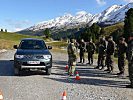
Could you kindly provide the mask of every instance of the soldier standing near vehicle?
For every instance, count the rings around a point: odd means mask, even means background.
[[[129,77],[129,81],[130,79],[131,84],[126,87],[129,88],[133,88],[133,34],[132,32],[129,38],[128,45],[128,65]]]
[[[98,66],[94,68],[96,69],[99,69],[100,66],[102,66],[101,70],[104,69],[105,63],[105,59],[106,53],[107,43],[104,36],[100,39],[100,41],[98,45],[99,50],[98,59]]]
[[[109,36],[108,40],[107,51],[106,62],[107,66],[107,70],[104,71],[110,71],[107,73],[112,73],[113,71],[114,66],[113,68],[113,62],[115,49],[115,42],[113,41],[113,37],[111,36]]]
[[[88,53],[88,64],[92,65],[93,63],[93,55],[95,51],[96,47],[91,38],[90,41],[86,44],[86,48]]]
[[[80,52],[80,62],[78,63],[84,63],[85,61],[85,47],[86,47],[85,43],[83,39],[81,39],[81,42],[79,46]]]
[[[75,39],[74,42],[74,44],[78,52],[79,43],[78,45],[78,43]]]
[[[77,56],[77,52],[76,48],[74,44],[74,39],[71,39],[71,43],[69,44],[67,49],[68,53],[68,64],[69,66],[68,71],[68,75],[73,76],[74,74],[76,64]]]
[[[120,72],[118,73],[117,74],[117,75],[121,75],[124,74],[124,69],[125,71],[124,67],[126,62],[126,58],[127,46],[126,42],[123,40],[125,40],[122,36],[119,40],[118,49],[118,67]]]

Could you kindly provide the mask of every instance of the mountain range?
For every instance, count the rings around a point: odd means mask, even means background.
[[[58,17],[54,19],[48,21],[44,21],[36,24],[30,27],[25,29],[18,32],[17,33],[29,35],[36,35],[40,36],[44,34],[42,34],[46,28],[49,28],[51,32],[51,34],[57,31],[58,30],[64,29],[68,29],[73,27],[74,28],[78,27],[80,25],[93,25],[91,24],[96,23],[104,25],[112,25],[123,22],[125,17],[125,13],[131,8],[133,8],[133,2],[131,3],[130,3],[126,5],[114,5],[108,8],[102,12],[97,14],[93,15],[89,13],[87,13],[84,11],[79,12],[74,16],[73,16],[70,14],[65,14],[64,16]]]

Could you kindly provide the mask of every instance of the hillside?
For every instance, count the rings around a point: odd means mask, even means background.
[[[56,35],[55,38],[59,35],[58,34],[62,33],[62,36],[68,36],[77,32],[76,30],[80,30],[80,28],[83,28],[79,26],[89,26],[93,24],[94,23],[96,23],[103,26],[113,25],[115,24],[122,23],[124,21],[125,17],[125,13],[131,8],[133,8],[133,2],[126,5],[112,5],[112,6],[97,14],[93,15],[89,13],[84,12],[86,11],[77,12],[77,14],[73,16],[74,15],[68,14],[67,14],[63,16],[59,17],[46,21],[40,22],[30,27],[18,32],[18,33],[22,34],[38,36],[42,36],[44,32],[45,29],[48,28],[50,29],[51,35],[53,38],[53,34]]]
[[[0,49],[12,49],[13,45],[18,44],[20,44],[18,43],[22,40],[20,39],[26,38],[30,38],[43,39],[42,37],[31,36],[19,34],[17,33],[4,32],[0,32],[0,40],[1,46],[0,44]]]

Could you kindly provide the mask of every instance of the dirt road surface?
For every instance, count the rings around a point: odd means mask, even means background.
[[[117,76],[116,74],[118,71],[116,64],[114,74],[107,74],[106,72],[99,70],[93,69],[95,68],[93,67],[97,65],[90,66],[85,64],[77,64],[76,72],[78,70],[81,80],[75,80],[75,76],[71,77],[67,75],[67,70],[65,69],[65,65],[67,61],[67,55],[65,54],[57,53],[53,53],[53,64],[52,75],[48,76],[49,75],[45,75],[45,72],[34,71],[28,72],[21,72],[21,76],[14,76],[13,57],[13,56],[15,52],[14,50],[9,50],[6,52],[1,54],[0,57],[0,91],[2,91],[2,93],[4,100],[61,100],[63,92],[65,91],[66,93],[67,100],[133,100],[133,89],[125,88],[125,86],[129,84],[129,81],[127,77],[124,77],[129,74],[127,74],[127,70],[125,76]],[[96,64],[96,60],[95,63]]]

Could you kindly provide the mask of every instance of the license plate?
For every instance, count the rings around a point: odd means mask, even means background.
[[[26,63],[31,64],[40,64],[40,61],[29,61]]]

